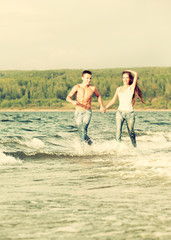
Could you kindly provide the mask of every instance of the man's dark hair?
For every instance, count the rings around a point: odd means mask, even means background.
[[[84,74],[88,74],[92,75],[92,72],[88,70],[84,70],[82,73],[82,76],[84,76]]]

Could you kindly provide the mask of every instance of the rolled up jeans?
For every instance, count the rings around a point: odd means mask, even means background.
[[[75,111],[75,119],[78,129],[79,134],[81,141],[82,142],[86,141],[88,137],[87,135],[87,131],[90,121],[91,121],[92,111],[90,108],[89,110],[83,111]]]
[[[124,121],[126,121],[126,123],[129,135],[133,146],[136,147],[136,138],[134,130],[135,118],[135,113],[133,111],[128,113],[122,112],[119,110],[117,110],[116,115],[116,139],[117,141],[121,141],[122,131],[122,129]]]

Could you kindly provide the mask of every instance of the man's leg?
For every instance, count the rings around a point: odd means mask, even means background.
[[[133,112],[129,113],[128,112],[126,119],[127,127],[130,138],[133,146],[136,147],[136,136],[134,131],[135,117],[135,113]]]
[[[82,132],[83,121],[83,117],[82,112],[76,111],[75,112],[75,120],[77,125],[78,131],[81,141],[84,141],[84,138]]]
[[[87,137],[87,132],[89,124],[91,120],[92,112],[91,110],[88,110],[84,112],[83,123],[82,129],[83,133],[83,137],[84,141],[86,141],[89,146],[90,144],[91,146],[92,142],[88,136]]]
[[[125,119],[124,118],[122,115],[122,113],[118,110],[117,109],[116,116],[116,140],[120,142],[121,141],[122,131],[122,127]]]

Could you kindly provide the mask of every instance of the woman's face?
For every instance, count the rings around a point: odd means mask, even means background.
[[[123,83],[125,85],[129,85],[130,78],[128,73],[124,73],[122,77]]]

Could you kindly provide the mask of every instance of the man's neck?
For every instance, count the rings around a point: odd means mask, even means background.
[[[80,85],[84,88],[91,86],[83,83]]]

